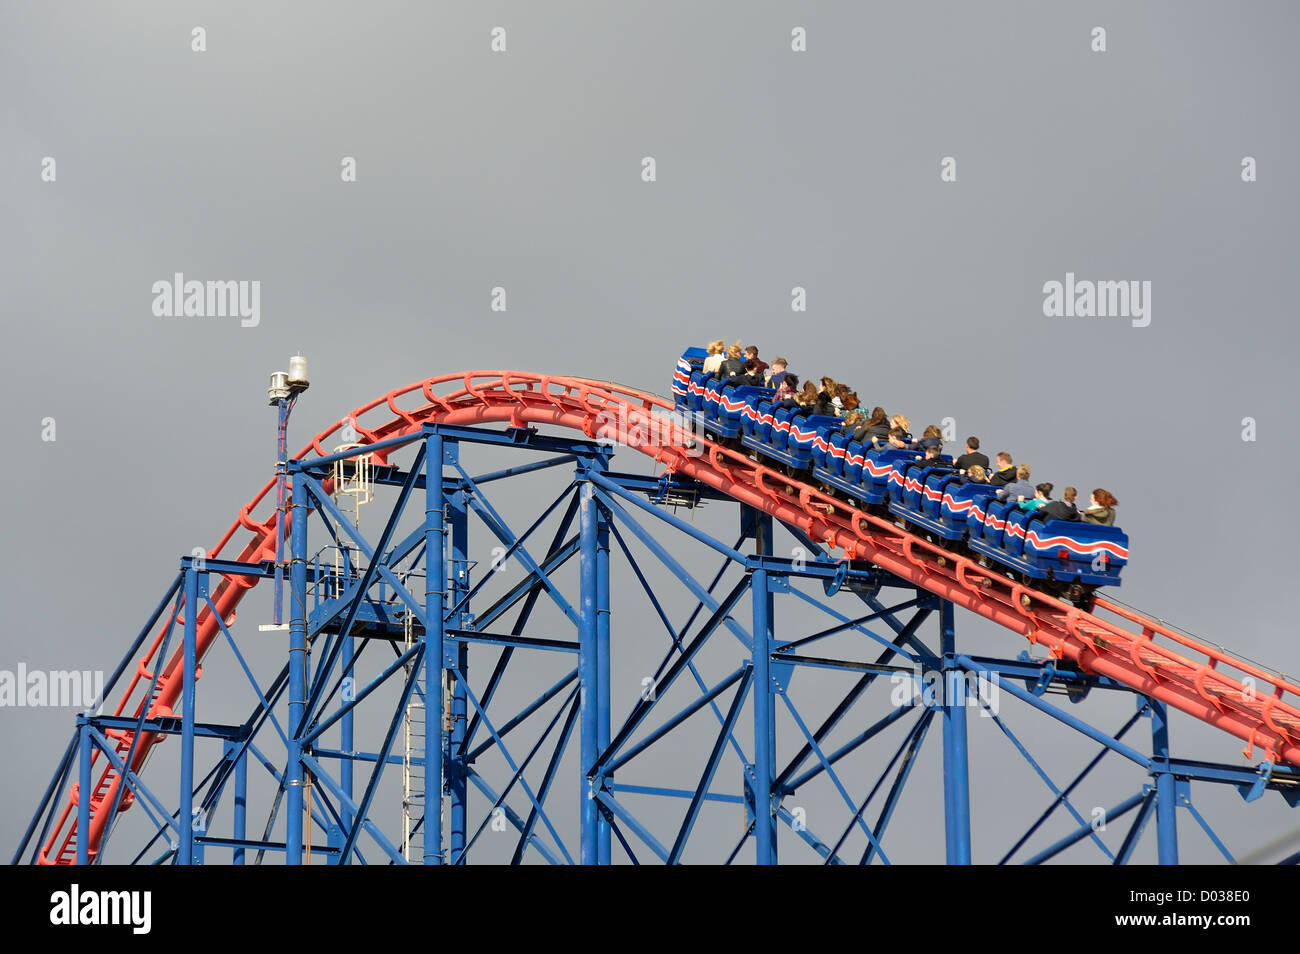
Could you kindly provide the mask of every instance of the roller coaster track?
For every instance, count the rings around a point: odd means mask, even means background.
[[[366,444],[419,433],[423,424],[466,425],[504,421],[515,428],[549,425],[581,431],[590,439],[621,439],[630,430],[668,429],[670,438],[653,443],[626,442],[675,474],[692,478],[797,528],[848,559],[870,562],[1043,646],[1054,656],[1165,702],[1244,741],[1246,758],[1260,748],[1267,760],[1300,766],[1300,687],[1285,678],[1190,637],[1136,611],[1099,597],[1091,614],[1020,584],[960,555],[945,551],[881,518],[846,506],[844,502],[781,474],[741,452],[718,445],[665,420],[675,408],[661,397],[610,382],[512,371],[476,371],[428,379],[393,391],[362,407],[317,435],[297,457],[329,454],[323,443],[350,425]],[[169,623],[181,622],[179,605],[144,650],[113,714],[169,718],[182,690],[183,655],[177,648],[154,679]],[[274,561],[277,513],[258,521],[252,512],[274,497],[272,480],[246,505],[208,557],[219,557],[241,531],[252,535],[236,557],[240,562]],[[93,862],[110,819],[133,800],[113,765],[104,759],[91,797],[87,855]],[[44,864],[72,864],[76,859],[78,791],[74,787],[37,859]],[[161,735],[120,729],[109,733],[121,763],[138,772]],[[214,589],[212,604],[227,623],[255,578],[228,576]],[[198,660],[220,635],[219,622],[205,606],[196,618]],[[360,418],[389,413],[387,422],[367,428]],[[423,402],[410,410],[398,406],[398,399]],[[392,447],[374,452],[380,464]],[[1097,610],[1119,617],[1117,622],[1101,617]]]

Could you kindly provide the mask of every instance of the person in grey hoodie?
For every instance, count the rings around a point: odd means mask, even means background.
[[[1015,480],[1001,488],[997,493],[999,502],[1007,502],[1018,503],[1021,499],[1034,500],[1036,493],[1036,487],[1029,482],[1030,472],[1029,466],[1021,464],[1017,467]]]

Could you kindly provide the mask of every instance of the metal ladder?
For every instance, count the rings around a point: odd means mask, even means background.
[[[403,786],[402,812],[403,830],[402,853],[408,864],[424,864],[424,827],[421,823],[418,831],[413,833],[413,826],[425,819],[425,786],[424,747],[426,716],[425,705],[418,693],[412,692],[405,710],[404,725]],[[404,642],[405,650],[409,651],[414,645],[414,613],[408,610],[403,615]],[[413,666],[409,661],[404,668],[408,679],[413,677]]]

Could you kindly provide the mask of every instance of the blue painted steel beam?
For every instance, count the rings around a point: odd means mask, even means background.
[[[598,812],[595,798],[597,762],[600,755],[598,744],[598,725],[599,685],[597,633],[596,501],[590,481],[584,481],[580,488],[580,613],[578,622],[579,654],[580,748],[580,770],[579,785],[581,865],[599,864],[599,854],[597,824]]]
[[[553,865],[561,865],[571,860],[567,855],[562,859],[534,833],[528,836],[529,844],[537,850],[547,862]],[[498,793],[471,767],[466,772],[466,777],[468,781],[474,784],[485,797],[494,802],[498,797]],[[523,832],[525,828],[525,821],[507,805],[502,803],[501,807],[506,818],[517,831]]]
[[[615,523],[611,521],[609,525],[613,538],[617,542],[642,590],[655,610],[671,641],[671,645],[653,672],[652,678],[656,678],[663,673],[675,653],[682,650],[681,636],[673,626],[654,591]],[[693,662],[688,665],[688,670],[699,689],[703,692],[707,691],[706,683]],[[716,574],[705,592],[711,595],[727,568],[732,565],[730,561],[724,561],[722,569]],[[749,764],[743,749],[733,735],[730,741],[742,767]],[[699,601],[682,629],[688,629],[705,604]],[[711,698],[708,705],[720,725],[724,720],[724,715]]]
[[[1028,829],[997,863],[1005,864],[1041,826],[1062,802],[1102,760],[1111,750],[1103,745],[1089,762],[1056,797]],[[1139,719],[1144,713],[1144,709],[1138,709],[1126,722],[1113,737],[1119,741]]]
[[[475,696],[461,673],[462,678],[458,681],[464,686],[464,690],[468,700],[481,715],[483,725],[496,742],[497,750],[511,771],[517,771],[518,767],[486,713],[481,703]],[[520,775],[519,782],[521,789],[537,811],[542,822],[550,833],[566,860],[572,863],[572,859],[558,833],[527,781]]]
[[[826,774],[848,808],[853,812],[856,808],[855,804],[819,746],[789,697],[788,693],[782,692],[779,697],[785,705],[796,725],[807,740]],[[885,864],[890,863],[871,830],[859,816],[855,820],[871,844],[875,846]]]
[[[941,650],[943,657],[944,695],[943,729],[945,810],[948,864],[971,864],[968,757],[967,742],[965,678],[955,655],[954,609],[951,601],[942,601],[940,608]]]
[[[813,740],[820,744],[842,719],[859,697],[875,682],[878,672],[868,671],[853,686],[813,735]],[[876,657],[876,665],[883,665],[893,656],[900,653],[903,645],[913,639],[917,630],[930,614],[931,609],[921,608],[914,613],[907,623],[902,625],[900,631],[893,642]],[[816,767],[793,784],[787,784],[788,779],[793,775],[812,753],[812,745],[805,744],[775,780],[775,785],[783,794],[793,790],[820,772],[820,767]],[[875,732],[889,724],[902,712],[897,710],[879,723],[877,728],[864,733],[857,744],[867,741]],[[831,764],[853,749],[846,747],[831,755]]]
[[[399,656],[384,670],[359,691],[354,692],[352,700],[341,705],[339,709],[326,717],[317,721],[310,730],[302,735],[299,741],[304,745],[310,745],[337,722],[349,715],[374,691],[394,674],[409,663],[413,663],[423,652],[417,644]]]
[[[425,651],[423,658],[424,703],[426,707],[423,746],[425,766],[423,864],[443,864],[442,844],[443,840],[441,803],[444,783],[443,749],[444,703],[442,679],[446,629],[447,575],[445,562],[446,544],[446,503],[443,482],[444,447],[442,433],[434,432],[425,435],[425,511],[423,524],[425,576]]]
[[[695,796],[694,790],[622,783],[612,783],[605,787],[609,791],[617,793],[622,792],[655,796],[660,797],[689,799]],[[739,805],[747,804],[744,795],[714,792],[705,792],[702,797],[703,801]],[[744,667],[740,672],[749,673],[749,667]]]
[[[465,755],[469,708],[468,674],[469,668],[468,646],[464,643],[444,644],[442,666],[451,685],[450,732],[446,747],[451,759],[446,785],[449,791],[449,859],[464,851],[468,826],[469,792],[467,777],[471,765]],[[448,499],[448,522],[450,530],[450,548],[449,605],[460,605],[469,589],[469,553],[467,493],[458,489]],[[454,626],[461,627],[464,620],[464,616],[452,619]],[[501,735],[494,732],[492,736],[501,746]],[[503,744],[500,751],[509,760]],[[468,605],[462,607],[462,613],[468,612]]]
[[[891,787],[890,796],[895,798],[907,776],[902,769],[909,769],[917,747],[918,736],[922,737],[933,716],[933,710],[924,708],[918,719],[908,731],[877,779],[858,806],[836,842],[825,857],[826,863],[839,863],[838,853],[864,813],[871,801],[889,776],[895,764],[907,753],[907,759]],[[867,865],[884,830],[879,819],[862,858],[861,865]],[[893,801],[888,799],[881,812],[881,819],[887,821],[893,809]]]
[[[1124,840],[1119,853],[1112,864],[1116,865],[1124,865],[1128,864],[1149,820],[1153,807],[1156,795],[1155,789],[1150,789],[1145,794],[1137,815]]]
[[[995,672],[1001,678],[1035,681],[1040,677],[1044,669],[1043,662],[1028,662],[980,656],[967,656],[971,661],[970,668],[980,671]],[[1055,669],[1051,682],[1072,688],[1104,689],[1132,692],[1130,688],[1106,677],[1063,669]]]
[[[1092,822],[1082,826],[1026,861],[1024,865],[1031,866],[1041,864],[1049,860],[1067,848],[1093,833]],[[1139,792],[1117,804],[1103,815],[1109,821],[1114,821],[1122,817],[1145,800],[1147,796],[1144,792]]]
[[[753,679],[755,684],[753,709],[755,750],[754,775],[756,861],[757,865],[774,865],[777,859],[776,822],[773,816],[773,788],[775,769],[775,714],[773,702],[775,686],[770,667],[772,630],[769,612],[770,596],[766,570],[759,568],[750,573],[753,621],[753,648],[752,655]]]
[[[193,565],[185,572],[185,624],[183,650],[182,691],[182,721],[180,771],[180,844],[177,862],[182,865],[191,865],[194,859],[193,828],[193,779],[197,619],[199,612],[199,574]]]
[[[707,607],[716,611],[718,604],[686,568],[681,565],[658,540],[629,515],[627,511],[612,497],[598,490],[596,494],[610,509],[620,525],[630,530],[653,555],[686,586],[697,599]],[[753,643],[749,635],[739,623],[727,616],[722,621],[744,647],[747,652],[752,652]],[[727,556],[736,552],[719,543],[717,549],[728,551]],[[603,485],[604,478],[597,475],[592,477],[593,482]],[[740,563],[745,564],[745,556],[736,554]]]
[[[669,857],[669,852],[650,832],[644,825],[613,797],[609,791],[602,789],[597,792],[597,797],[605,807],[609,810],[642,840],[661,861],[667,864]]]
[[[242,842],[246,837],[247,801],[247,752],[241,749],[236,757],[235,766],[235,786],[232,825],[233,838]],[[232,863],[237,866],[244,866],[245,854],[242,848],[238,848],[233,854]]]
[[[596,627],[595,639],[597,691],[596,712],[596,752],[602,752],[608,748],[611,738],[611,607],[609,545],[610,513],[601,503],[595,501],[596,569],[596,597],[595,601]],[[597,841],[598,863],[604,865],[612,864],[612,836],[610,820],[604,809],[597,813]]]
[[[833,765],[903,717],[910,711],[910,707],[900,706],[894,708],[861,733],[840,746],[825,758],[826,764]],[[782,796],[792,793],[820,774],[826,769],[820,761],[792,780],[780,783],[778,790]],[[789,769],[795,768],[793,761]],[[810,755],[813,750],[809,748]]]
[[[182,827],[178,824],[176,813],[168,814],[161,801],[144,783],[136,772],[125,772],[125,764],[107,738],[96,730],[92,725],[86,724],[89,742],[107,758],[110,764],[142,802],[148,803],[175,832],[179,841]],[[82,847],[82,839],[78,839],[78,848]]]
[[[1064,806],[1079,826],[1088,823],[1069,800],[1068,794],[1058,787],[1048,774],[1032,756],[1025,745],[1020,741],[1003,720],[987,703],[984,699],[978,698],[979,704],[1029,765],[1055,796],[1054,807],[1059,804]],[[1114,858],[1103,841],[1094,833],[1091,837],[1101,852],[1109,859]],[[1100,759],[1094,759],[1094,764]]]
[[[571,682],[578,678],[578,669],[575,667],[509,720],[503,724],[498,733],[502,739],[522,723],[548,701],[561,691]],[[464,756],[464,761],[470,765],[483,753],[495,745],[495,740],[487,739]],[[484,705],[486,708],[487,702],[485,697]]]
[[[505,522],[481,495],[476,494],[472,496],[464,495],[469,508],[477,514],[488,529],[506,548],[511,557],[521,563],[529,574],[541,582],[548,595],[560,610],[577,626],[579,613],[573,608],[547,574],[543,573],[540,567],[522,544],[521,538],[516,537]]]
[[[933,720],[934,710],[926,710],[920,718],[918,729],[912,734],[904,760],[892,785],[873,830],[875,843],[869,842],[860,861],[860,865],[868,865],[875,850],[875,844],[882,842],[887,827],[901,796],[916,760],[916,756],[924,742],[926,735]]]
[[[170,616],[162,634],[162,638],[158,653],[154,658],[154,667],[147,691],[142,699],[124,764],[128,766],[132,765],[140,742],[141,731],[150,707],[148,701],[154,699],[164,666],[163,661],[167,659],[172,635],[185,597],[183,587],[188,565],[183,562],[181,584],[178,588]],[[100,851],[105,850],[126,789],[120,783],[108,810],[108,814],[101,839]],[[180,720],[174,720],[178,725]]]
[[[601,494],[607,504],[616,512],[622,509],[613,498],[617,498],[632,504],[636,508],[643,511],[736,562],[743,564],[747,563],[747,556],[723,544],[715,538],[673,515],[666,513],[648,502],[642,500],[637,495],[625,490],[614,481],[601,474],[592,474],[590,479],[605,492]],[[630,519],[624,519],[625,523],[636,526]]]
[[[580,645],[570,640],[487,633],[476,630],[446,629],[445,638],[449,641],[472,644],[477,643],[491,646],[519,648],[543,651],[555,651],[575,654],[580,652]]]
[[[556,777],[561,760],[566,749],[579,713],[578,701],[574,693],[572,702],[567,706],[567,715],[538,791],[538,803],[544,805]],[[538,816],[537,808],[530,808],[530,812],[522,830],[511,861],[512,865],[522,863],[523,856],[535,827]]]
[[[873,612],[866,615],[851,619],[847,619],[832,626],[818,631],[808,636],[789,641],[777,642],[774,652],[779,653],[790,653],[803,646],[854,629],[861,631],[862,624],[880,618],[882,614],[878,612]],[[902,609],[914,607],[924,601],[915,598],[890,609],[895,612]]]
[[[349,459],[396,449],[421,440],[421,434],[410,433],[379,441],[362,445],[326,455],[290,460],[287,467],[290,474],[313,472],[320,474],[328,474],[328,468],[336,461]]]
[[[302,483],[303,529],[302,558],[304,572],[306,560],[306,497],[310,494],[322,512],[329,515],[355,541],[366,557],[367,563],[356,585],[357,598],[350,601],[343,621],[338,631],[339,639],[328,651],[303,709],[303,716],[314,717],[326,682],[336,663],[342,639],[350,635],[353,623],[376,574],[389,581],[394,591],[420,619],[427,631],[429,627],[424,608],[393,575],[377,556],[387,550],[413,489],[413,481],[409,478],[419,471],[427,452],[425,444],[419,444],[412,470],[401,490],[387,519],[376,546],[372,548],[351,525],[320,485],[299,473],[295,475],[294,494],[295,519],[298,512],[298,486]],[[304,573],[303,580],[303,641],[305,646],[306,585]],[[290,728],[296,734],[303,730],[290,719]],[[296,524],[290,524],[294,534],[298,532]]]
[[[540,597],[543,588],[540,583],[530,578],[516,587],[475,620],[476,629],[481,631],[489,626],[522,596],[524,603],[510,631],[511,637],[522,634]],[[576,552],[578,542],[576,536],[565,545],[564,541],[577,511],[579,500],[576,487],[566,492],[569,504],[556,529],[550,546],[541,564],[542,571],[549,574]],[[498,657],[483,693],[484,706],[489,706],[513,656],[514,647],[506,647]],[[466,732],[464,746],[472,744],[479,723],[476,714],[470,721]]]
[[[1155,771],[1155,806],[1157,826],[1158,863],[1162,865],[1176,865],[1178,861],[1178,851],[1176,821],[1176,787],[1175,776],[1166,769]],[[1150,697],[1150,711],[1152,723],[1152,766],[1167,766],[1169,751],[1168,713],[1164,703]]]
[[[404,864],[405,860],[398,849],[368,817],[368,812],[360,805],[348,798],[339,785],[313,756],[305,754],[302,757],[305,766],[311,770],[314,780],[325,787],[356,821],[352,833],[357,835],[362,829],[367,832],[386,855],[397,864]],[[350,862],[350,856],[355,849],[355,838],[351,838],[352,845],[345,844],[346,851],[340,854],[340,865]],[[376,774],[381,770],[382,766],[376,766]]]
[[[451,865],[463,865],[472,847],[492,820],[496,810],[502,806],[516,783],[520,781],[531,762],[541,750],[552,732],[571,708],[571,704],[577,697],[576,687],[561,703],[552,718],[512,775],[505,787],[493,801],[483,819],[460,853],[449,860]],[[537,805],[530,814],[535,816],[539,807],[544,805],[546,791],[539,790]],[[521,838],[521,844],[526,843],[526,838]]]
[[[723,600],[695,637],[664,675],[655,681],[651,699],[639,698],[624,724],[596,764],[597,773],[616,755],[632,734],[716,629],[725,617],[729,617],[730,612],[749,585],[749,581],[742,578]]]
[[[407,679],[380,749],[380,757],[371,775],[355,814],[356,819],[368,819],[369,809],[374,797],[388,757],[396,738],[397,732],[405,716],[405,711],[421,673],[420,663],[425,652],[425,645],[417,643],[414,649],[416,656],[413,662],[415,668]],[[350,856],[359,836],[362,825],[356,824],[346,833],[342,856],[345,861]],[[335,795],[342,802],[340,789]]]
[[[523,447],[529,450],[586,457],[611,455],[613,449],[595,441],[556,437],[541,434],[530,428],[509,428],[498,431],[481,428],[441,424],[423,424],[422,429],[425,434],[440,433],[445,440],[466,444],[480,444],[502,446]]]
[[[1100,743],[1144,768],[1149,768],[1149,759],[1135,749],[1118,741],[1079,719],[1048,703],[1012,682],[1000,682],[999,690],[1010,694],[1015,697]],[[974,661],[968,657],[960,654],[955,658],[961,667],[970,671],[978,671]]]
[[[693,701],[658,728],[605,764],[602,763],[602,774],[608,778],[619,768],[648,748],[714,699],[742,677],[748,678],[747,673],[752,670],[751,664],[747,662],[735,670],[727,677]],[[626,790],[620,786],[618,790]]]
[[[473,588],[465,587],[465,592],[451,606],[448,615],[454,615],[462,611],[478,592],[494,579],[502,568],[514,559],[516,550],[521,548],[560,505],[569,501],[572,508],[573,488],[565,488],[522,533],[517,536],[510,535],[512,539],[501,554],[490,562],[488,570]],[[470,481],[463,481],[467,486],[456,494],[472,501],[475,495],[482,492]],[[484,501],[484,507],[490,518],[498,523],[509,534],[509,528],[492,507]],[[536,570],[530,567],[528,578],[541,582],[542,564],[534,564]],[[528,561],[520,559],[519,562],[527,566]],[[486,523],[489,517],[484,517]]]
[[[304,800],[303,794],[304,774],[302,758],[304,751],[299,738],[304,729],[304,717],[307,710],[307,635],[306,626],[307,590],[306,582],[307,542],[307,478],[300,472],[293,472],[290,561],[291,579],[289,650],[288,756],[285,777],[286,803],[286,865],[301,865],[302,859]]]
[[[148,734],[179,735],[184,729],[183,718],[178,716],[148,719],[141,722],[136,717],[114,716],[92,716],[88,719],[96,728],[135,732],[138,725],[142,733]],[[238,740],[247,736],[248,732],[246,726],[195,722],[193,729],[195,738],[214,738],[232,740]]]
[[[1225,858],[1228,863],[1234,865],[1238,863],[1226,846],[1191,802],[1190,799],[1186,799],[1183,804],[1196,822],[1200,825],[1212,842]]]
[[[669,865],[679,863],[689,837],[696,821],[705,796],[712,782],[729,737],[741,712],[749,687],[752,670],[746,670],[737,689],[726,718],[716,737],[715,742],[668,858]]]
[[[29,824],[10,861],[11,866],[18,865],[22,855],[42,817],[50,806],[58,804],[62,799],[64,784],[70,775],[69,771],[77,751],[79,732],[74,733],[68,744]],[[48,834],[46,830],[34,847],[29,863],[35,863],[37,855]]]

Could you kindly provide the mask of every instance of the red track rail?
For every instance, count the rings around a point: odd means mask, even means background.
[[[668,471],[686,475],[795,526],[849,558],[868,561],[1045,646],[1051,654],[1161,700],[1246,742],[1243,755],[1250,758],[1257,746],[1268,760],[1300,765],[1300,686],[1102,598],[1097,606],[1140,628],[1138,632],[1047,596],[920,539],[888,521],[851,508],[816,489],[790,480],[747,456],[692,435],[698,446],[687,452],[680,431],[667,443],[630,445],[661,462]],[[583,431],[590,438],[619,438],[623,427],[647,427],[653,409],[673,410],[673,405],[659,397],[609,382],[508,371],[477,371],[428,379],[397,390],[360,408],[316,436],[297,457],[328,454],[323,443],[351,422],[366,444],[417,432],[426,421],[456,425],[506,421],[515,426],[547,424]],[[178,648],[165,666],[152,701],[144,699],[161,646],[166,620],[142,657],[114,714],[137,716],[147,703],[149,718],[171,715],[182,689],[182,652]],[[236,558],[249,563],[274,559],[276,514],[258,522],[251,514],[265,499],[273,505],[272,480],[244,508],[209,556],[216,557],[241,530],[253,535]],[[122,779],[104,760],[92,798],[88,853],[93,862]],[[73,864],[76,856],[76,786],[39,856],[40,863]],[[227,621],[254,580],[228,576],[212,591],[212,602]],[[221,631],[206,606],[197,617],[197,656],[201,660]],[[137,772],[161,736],[143,732],[131,764]],[[109,732],[121,760],[127,758],[133,732]],[[379,427],[365,427],[360,419],[376,410],[393,415]],[[424,402],[411,410],[398,407],[397,399],[411,396]],[[453,385],[449,394],[435,394],[439,385]],[[129,808],[132,796],[126,792],[121,809]]]

